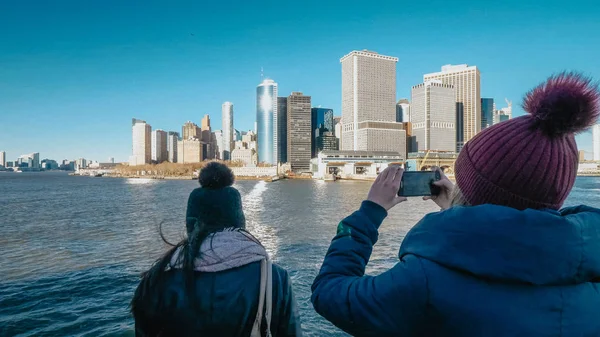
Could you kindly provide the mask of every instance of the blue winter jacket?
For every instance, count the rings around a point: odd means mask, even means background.
[[[341,222],[313,286],[312,302],[317,312],[346,332],[358,336],[600,336],[600,229],[600,210],[584,206],[560,210],[520,210],[494,205],[454,208],[425,216],[405,237],[399,252],[400,261],[391,269],[378,276],[364,276],[365,267],[378,237],[378,228],[388,213],[376,204],[366,201],[359,210]]]

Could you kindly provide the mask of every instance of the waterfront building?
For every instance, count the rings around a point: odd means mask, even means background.
[[[288,145],[287,122],[288,122],[287,115],[287,97],[277,97],[277,101],[278,123],[277,128],[278,136],[277,153],[278,163],[284,163],[288,162],[288,156],[287,149]]]
[[[169,162],[174,163],[178,162],[177,158],[177,154],[179,137],[179,132],[169,131],[167,137],[167,154],[168,160]]]
[[[481,129],[481,105],[480,82],[480,73],[476,66],[469,66],[465,64],[459,65],[446,65],[442,67],[440,72],[427,74],[424,75],[424,82],[435,80],[440,80],[444,84],[454,85],[456,97],[456,102],[463,104],[460,106],[462,113],[462,130],[463,136],[457,139],[456,150],[458,153],[464,144],[477,134]]]
[[[317,136],[315,141],[317,152],[317,156],[320,151],[339,151],[339,139],[331,132],[324,132]]]
[[[16,166],[16,163],[13,161],[6,161],[6,166],[4,167],[8,168],[12,168]]]
[[[139,120],[134,118],[132,121],[132,154],[129,159],[129,165],[134,166],[147,164],[151,162],[151,132],[152,130],[150,125],[145,122],[147,121]]]
[[[233,116],[233,104],[230,102],[224,102],[222,105],[222,143],[220,148],[222,160],[231,160],[231,151],[233,148],[234,139]]]
[[[258,158],[255,150],[253,149],[241,148],[237,148],[232,151],[232,159],[230,160],[240,162],[245,166],[256,166],[258,163]]]
[[[411,122],[412,128],[411,136],[415,136],[418,151],[429,150],[454,152],[456,149],[456,131],[455,127],[456,111],[455,90],[453,85],[445,84],[438,80],[433,80],[412,87],[412,111]]]
[[[54,170],[58,169],[59,165],[58,164],[55,160],[47,159],[43,159],[40,165],[41,169],[46,170]]]
[[[76,160],[76,162],[75,166],[76,170],[83,169],[84,169],[88,167],[88,162],[87,160],[83,158],[80,158]]]
[[[115,161],[114,157],[109,157],[108,159],[108,163],[110,163],[114,164],[115,162]]]
[[[256,121],[258,153],[258,158],[259,162],[263,162],[268,164],[275,165],[278,163],[278,155],[277,150],[278,144],[278,112],[277,101],[278,87],[277,83],[270,79],[266,79],[257,86],[257,95],[256,104],[257,108]]]
[[[494,115],[496,111],[495,107],[494,98],[481,98],[481,130],[482,130],[494,124]]]
[[[334,175],[344,179],[371,179],[376,177],[376,175],[392,164],[401,164],[405,161],[405,156],[397,152],[350,151],[321,151],[317,157],[311,160],[311,169],[314,178],[323,179],[329,176]]]
[[[578,155],[578,162],[581,163],[585,162],[585,151],[583,150],[579,150]]]
[[[182,139],[177,142],[177,163],[181,163],[185,164],[192,163],[199,163],[203,161],[203,154],[202,152],[203,148],[201,140],[197,138],[193,138],[189,139]]]
[[[408,100],[404,98],[405,99],[400,99],[396,104],[396,122],[404,123],[405,122],[410,122],[410,104]]]
[[[152,131],[151,136],[151,156],[152,162],[157,163],[161,163],[168,160],[168,149],[167,132],[161,129],[157,129]]]
[[[596,161],[600,162],[600,123],[595,125],[594,124],[592,131],[592,138],[593,156],[593,160]]]
[[[291,165],[292,171],[299,172],[310,171],[311,147],[311,97],[304,95],[300,92],[292,92],[287,99],[287,156],[288,161]]]
[[[338,149],[341,149],[342,147],[341,141],[342,127],[342,120],[340,116],[336,116],[338,117],[334,117],[334,134],[338,140]]]
[[[313,158],[324,148],[317,146],[318,143],[323,144],[322,140],[319,140],[318,137],[323,137],[325,133],[329,132],[333,136],[335,131],[334,126],[334,118],[332,109],[324,108],[311,108],[311,157]]]
[[[0,151],[0,166],[5,167],[6,167],[6,152],[4,151]]]
[[[26,170],[29,171],[39,171],[41,167],[40,166],[40,157],[39,153],[29,153],[31,154],[26,154],[19,156],[15,164],[15,167],[17,167],[24,171]]]
[[[208,114],[203,117],[201,124],[201,139],[203,143],[204,149],[203,154],[205,158],[209,160],[217,158],[216,157],[217,146],[214,134],[212,132],[209,115]]]
[[[342,67],[342,118],[344,122],[342,126],[341,145],[342,150],[353,151],[405,151],[405,133],[401,123],[396,123],[396,64],[398,60],[396,57],[384,56],[371,51],[364,50],[362,51],[353,51],[340,59]]]
[[[182,139],[200,139],[201,137],[201,129],[194,123],[190,121],[187,121],[182,127]]]

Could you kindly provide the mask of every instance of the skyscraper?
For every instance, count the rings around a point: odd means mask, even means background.
[[[147,164],[151,162],[151,126],[144,121],[133,118],[132,121],[132,154],[129,159],[130,166],[134,166]]]
[[[508,120],[512,118],[512,102],[505,98],[505,102],[507,103],[507,107],[501,108],[501,109],[494,112],[494,121],[493,123],[495,124]]]
[[[342,67],[342,118],[344,122],[342,126],[342,150],[389,151],[405,153],[405,134],[401,123],[396,123],[396,66],[397,58],[378,54],[374,52],[363,50],[365,51],[353,51],[340,59]]]
[[[481,130],[493,125],[494,123],[495,106],[493,98],[481,98]]]
[[[202,152],[203,148],[201,140],[197,138],[191,138],[189,139],[182,139],[177,142],[177,163],[198,163],[202,162],[204,157]]]
[[[221,156],[222,151],[221,150],[223,135],[221,130],[217,130],[213,133],[214,139],[214,144],[216,144],[215,155],[216,158],[214,159],[218,159],[222,160],[223,159]]]
[[[277,97],[278,124],[277,127],[278,138],[277,151],[278,162],[284,163],[288,163],[287,146],[287,110],[287,97]]]
[[[429,150],[454,152],[456,149],[456,113],[455,90],[453,86],[448,84],[443,84],[438,80],[433,80],[412,87],[412,97],[411,116],[412,136],[416,136],[417,147],[418,151],[424,151]]]
[[[396,122],[404,123],[405,122],[410,122],[410,105],[408,100],[406,99],[401,99],[397,102],[396,107]]]
[[[342,127],[342,120],[340,116],[336,116],[338,117],[334,117],[334,134],[335,136],[338,140],[338,148],[341,149],[342,147],[341,141]]]
[[[168,159],[167,134],[165,131],[158,129],[151,132],[151,158],[153,162],[160,163],[164,162]]]
[[[443,84],[448,84],[453,85],[456,91],[456,102],[462,104],[463,114],[462,118],[463,126],[463,135],[462,140],[457,139],[456,151],[460,151],[465,142],[469,141],[473,137],[481,130],[481,105],[480,82],[480,73],[476,66],[470,66],[463,64],[461,65],[446,65],[441,67],[441,72],[426,74],[424,76],[424,82],[435,80],[441,80]]]
[[[293,172],[310,171],[311,147],[311,97],[303,95],[301,92],[292,92],[287,99],[287,156]]]
[[[221,160],[231,160],[231,152],[233,148],[234,140],[233,115],[233,104],[230,102],[224,102],[222,106],[222,131],[223,133],[221,149]]]
[[[169,131],[167,137],[167,145],[168,161],[174,163],[178,162],[177,157],[178,157],[177,153],[178,150],[177,143],[179,139],[179,132]]]
[[[208,114],[203,117],[201,124],[201,139],[203,143],[204,149],[203,154],[205,157],[205,159],[215,159],[216,156],[215,153],[217,149],[217,144],[216,144],[214,135],[211,128],[210,118]]]
[[[318,137],[323,137],[325,133],[329,132],[331,134],[328,136],[333,136],[335,131],[334,128],[334,118],[332,109],[324,108],[311,108],[311,155],[313,158],[317,156],[318,152],[322,151],[324,145],[318,146],[320,144],[328,144],[329,148],[331,144],[331,140],[325,142]]]
[[[597,125],[594,125],[592,130],[593,136],[592,134],[593,156],[593,160],[596,161],[600,161],[600,124],[595,124]]]
[[[277,147],[278,143],[278,121],[277,94],[278,88],[277,83],[270,79],[266,79],[257,86],[257,112],[256,119],[257,125],[258,161],[274,165],[278,163]]]
[[[192,138],[200,139],[201,137],[201,129],[194,123],[190,121],[187,121],[182,127],[182,139],[194,139]]]
[[[6,152],[4,151],[0,151],[0,166],[5,167],[6,167]]]

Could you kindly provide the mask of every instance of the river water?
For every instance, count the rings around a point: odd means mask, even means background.
[[[178,241],[183,236],[185,207],[188,194],[199,185],[196,181],[183,181],[73,177],[60,173],[0,173],[0,336],[133,336],[133,322],[128,310],[128,305],[140,274],[167,248],[158,237],[158,224],[164,220],[164,230],[171,241]],[[302,319],[303,328],[306,336],[341,336],[345,335],[315,313],[310,302],[310,286],[315,276],[339,221],[356,209],[367,194],[370,184],[362,182],[283,181],[272,183],[253,181],[239,181],[236,185],[243,197],[248,229],[262,242],[277,263],[290,271]],[[377,274],[395,264],[399,246],[405,234],[423,215],[437,209],[433,204],[415,198],[394,208],[381,228],[380,239],[375,248],[367,272]],[[600,208],[600,178],[579,177],[566,205],[583,203]]]

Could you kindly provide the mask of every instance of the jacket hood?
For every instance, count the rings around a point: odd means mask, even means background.
[[[245,233],[234,229],[214,233],[209,235],[200,246],[200,255],[194,261],[194,270],[202,272],[217,272],[231,269],[239,267],[255,262],[268,259],[268,255],[264,247],[257,241]],[[181,268],[181,260],[179,257],[182,250],[180,246],[171,257],[170,268],[178,269]]]
[[[521,210],[495,205],[482,205],[469,207],[454,207],[448,210],[427,215],[407,234],[400,248],[399,257],[412,254],[434,262],[448,268],[493,281],[542,285],[558,285],[577,284],[592,281],[600,282],[600,210],[585,206],[566,208],[560,211],[527,209]]]

